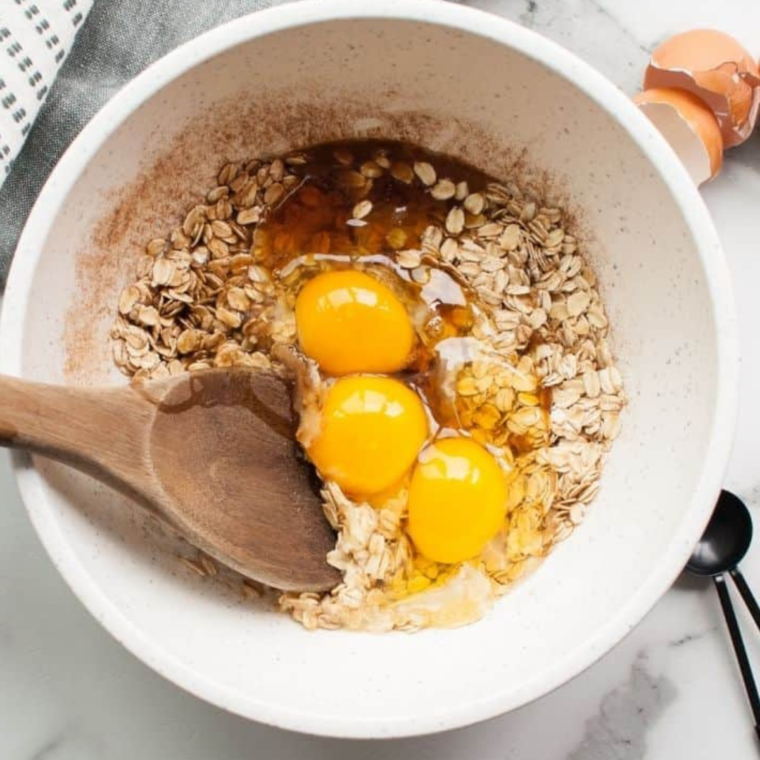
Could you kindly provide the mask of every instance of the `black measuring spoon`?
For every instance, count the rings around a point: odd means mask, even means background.
[[[717,591],[753,714],[756,734],[760,740],[760,698],[726,582],[727,574],[733,579],[755,622],[760,629],[760,608],[737,565],[745,555],[751,543],[753,530],[751,515],[742,500],[730,492],[722,490],[712,517],[702,537],[696,546],[686,567],[687,571],[695,575],[712,577]]]

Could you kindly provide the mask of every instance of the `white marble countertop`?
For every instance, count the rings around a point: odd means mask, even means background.
[[[0,458],[0,760],[223,760],[312,758],[316,760],[426,758],[438,760],[665,760],[714,758],[742,760],[759,757],[751,719],[717,603],[710,586],[686,579],[677,583],[633,633],[599,663],[557,692],[520,710],[481,725],[433,737],[372,743],[316,739],[262,726],[222,712],[175,688],[126,652],[86,612],[53,569],[27,521],[4,453]],[[760,53],[760,3],[737,0],[475,0],[467,4],[511,18],[551,37],[592,63],[627,92],[634,93],[651,47],[670,33],[694,26],[713,26],[735,34],[751,51]],[[757,511],[760,506],[760,452],[757,447],[760,403],[760,345],[754,333],[760,265],[760,140],[756,134],[748,144],[729,153],[723,174],[703,192],[719,229],[732,272],[743,326],[742,407],[734,454],[725,483]],[[760,549],[742,564],[749,579],[760,589]],[[750,651],[760,667],[760,637],[742,613]]]

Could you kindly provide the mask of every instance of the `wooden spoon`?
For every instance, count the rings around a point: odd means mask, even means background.
[[[250,578],[284,590],[326,590],[338,584],[341,575],[325,561],[327,553],[334,547],[335,536],[325,517],[309,470],[294,439],[296,425],[288,383],[273,374],[243,369],[206,370],[117,388],[91,389],[46,385],[0,376],[0,445],[23,449],[56,459],[87,473],[130,496],[203,551]]]

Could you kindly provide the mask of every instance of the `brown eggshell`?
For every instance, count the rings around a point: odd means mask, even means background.
[[[716,30],[696,29],[676,35],[659,45],[653,53],[644,78],[645,90],[660,88],[680,88],[698,96],[712,110],[720,126],[725,147],[738,145],[749,137],[756,123],[760,106],[760,75],[757,64],[745,49],[732,37]]]
[[[679,157],[697,185],[701,184],[713,178],[720,171],[722,164],[723,146],[720,128],[715,117],[707,105],[694,95],[686,91],[670,88],[660,88],[644,91],[635,97],[634,101],[658,129]]]

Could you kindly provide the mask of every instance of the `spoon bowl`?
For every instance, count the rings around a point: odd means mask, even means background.
[[[736,495],[724,490],[720,495],[713,514],[704,533],[695,548],[686,568],[692,574],[704,576],[714,576],[735,568],[747,552],[752,540],[753,530],[751,516],[747,507]]]

